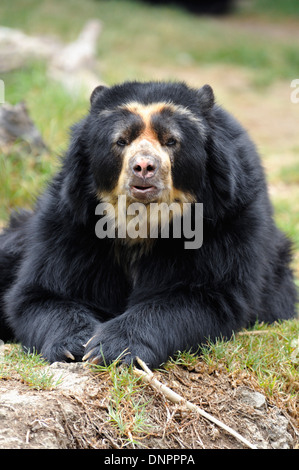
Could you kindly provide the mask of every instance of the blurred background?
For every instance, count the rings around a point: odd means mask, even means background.
[[[275,217],[279,226],[293,238],[296,253],[294,268],[299,277],[299,0],[214,0],[208,1],[90,0],[0,0],[0,77],[3,90],[0,108],[0,226],[4,225],[12,208],[32,206],[35,198],[59,165],[58,157],[68,147],[69,127],[88,111],[90,93],[97,84],[104,83],[109,85],[126,80],[183,80],[196,88],[208,83],[213,87],[217,101],[237,117],[253,137],[260,152],[267,175],[271,197],[275,207]]]

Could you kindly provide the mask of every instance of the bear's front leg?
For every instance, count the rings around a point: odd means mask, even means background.
[[[163,346],[159,342],[160,335],[158,331],[156,339],[154,336],[156,334],[155,327],[150,327],[143,325],[137,326],[135,321],[135,328],[131,314],[127,312],[120,316],[107,322],[103,323],[96,328],[95,333],[89,340],[86,345],[83,361],[86,361],[97,364],[109,364],[116,360],[128,364],[135,363],[137,357],[139,357],[151,367],[157,367],[167,360],[167,353]]]
[[[96,328],[100,323],[94,316],[92,312],[85,306],[73,301],[61,299],[49,292],[45,293],[40,287],[35,289],[17,286],[9,292],[6,299],[10,312],[9,323],[15,334],[16,340],[21,342],[24,348],[30,352],[37,352],[50,362],[74,360],[81,361],[84,354],[85,345],[94,332]]]
[[[200,293],[196,294],[176,291],[178,292],[168,295],[129,307],[125,313],[97,327],[94,335],[87,344],[83,360],[98,363],[110,363],[119,358],[123,362],[128,363],[135,362],[136,356],[143,360],[149,367],[154,368],[158,367],[178,351],[191,350],[196,351],[201,344],[209,339],[213,340],[218,337],[230,337],[232,333],[231,325],[234,323],[236,329],[241,327],[238,321],[225,323],[225,316],[237,317],[237,312],[233,313],[230,305],[223,299],[219,308],[215,307],[214,302],[205,301]]]

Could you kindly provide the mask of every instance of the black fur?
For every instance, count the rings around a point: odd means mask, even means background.
[[[77,360],[90,353],[89,359],[103,355],[109,363],[126,350],[126,363],[139,356],[152,367],[158,366],[178,350],[195,349],[209,338],[226,337],[258,320],[266,322],[290,318],[295,315],[296,294],[290,267],[290,242],[275,226],[260,159],[247,133],[233,117],[213,103],[213,97],[209,87],[194,91],[183,84],[151,83],[126,83],[112,88],[101,88],[93,93],[90,114],[73,128],[70,146],[60,170],[38,201],[33,213],[16,216],[0,238],[0,291],[1,299],[0,322],[0,338],[7,340],[11,336],[30,350],[36,350],[50,361],[66,360],[69,351]],[[183,132],[183,139],[172,168],[174,185],[181,190],[191,191],[204,208],[204,236],[202,248],[195,250],[186,250],[181,239],[157,239],[149,252],[143,252],[138,244],[130,246],[112,239],[98,239],[95,234],[97,195],[98,189],[112,190],[121,168],[121,161],[111,154],[111,136],[113,127],[127,118],[116,113],[99,118],[99,111],[112,109],[129,101],[138,101],[145,104],[157,101],[169,101],[185,107],[202,120],[205,131],[202,136],[187,118],[177,117],[177,124]]]

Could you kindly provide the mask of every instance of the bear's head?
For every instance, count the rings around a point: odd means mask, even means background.
[[[169,205],[175,203],[181,207],[185,203],[193,203],[199,200],[204,181],[207,156],[206,149],[209,116],[214,104],[214,96],[211,87],[206,85],[196,91],[181,83],[137,82],[128,82],[110,88],[102,86],[97,87],[91,95],[91,108],[85,127],[85,141],[88,146],[91,168],[99,201],[111,204],[117,209],[119,196],[126,196],[126,204],[141,203],[147,207],[152,203],[165,203]]]
[[[126,83],[110,88],[101,86],[95,89],[91,97],[91,109],[89,131],[90,152],[93,172],[100,199],[112,202],[120,195],[126,195],[130,202],[141,202],[145,204],[152,202],[195,202],[199,183],[198,179],[203,173],[205,157],[204,143],[206,136],[206,114],[213,105],[214,100],[211,88],[207,85],[195,91],[182,84],[148,83]]]

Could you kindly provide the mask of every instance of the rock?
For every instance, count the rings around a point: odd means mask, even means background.
[[[46,146],[43,141],[41,135],[37,129],[29,115],[25,102],[21,102],[15,105],[12,105],[8,103],[4,104],[0,107],[0,149],[8,149],[13,144],[18,141],[25,143],[27,148],[30,152],[37,153],[46,150]]]
[[[62,390],[69,394],[81,394],[84,392],[85,386],[88,380],[90,380],[90,374],[83,363],[78,362],[76,363],[71,363],[55,362],[50,365],[49,369],[53,375],[53,381],[58,383],[56,390]]]
[[[292,437],[287,430],[289,422],[287,418],[283,415],[279,409],[275,409],[273,415],[274,416],[269,417],[267,421],[268,425],[269,433],[269,441],[271,448],[276,449],[290,449],[293,440]]]
[[[258,448],[269,449],[289,449],[292,445],[293,439],[287,430],[289,425],[289,421],[278,408],[272,407],[267,410],[267,404],[265,396],[262,394],[246,387],[239,387],[236,392],[236,398],[241,402],[255,410],[253,414],[254,419],[244,418],[244,428],[249,430],[252,441]]]
[[[238,399],[241,401],[245,404],[251,406],[256,409],[261,409],[266,407],[266,400],[265,396],[258,392],[257,392],[245,387],[239,387],[236,394]]]

